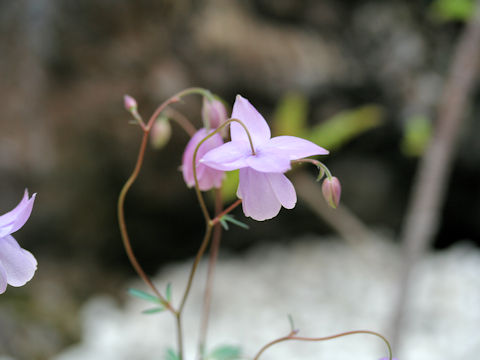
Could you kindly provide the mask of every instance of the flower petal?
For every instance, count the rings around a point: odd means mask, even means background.
[[[204,164],[200,163],[200,159],[211,150],[223,144],[221,136],[217,133],[203,143],[199,148],[197,152],[196,161],[197,178],[199,182],[199,188],[203,191],[211,189],[213,187],[218,187],[222,180],[224,175],[223,172],[205,166]],[[189,140],[182,158],[182,171],[183,177],[187,185],[191,187],[195,185],[195,182],[193,172],[193,158],[196,147],[209,133],[206,129],[202,128],[195,133],[193,137]]]
[[[282,173],[290,170],[291,166],[289,158],[284,156],[282,157],[278,155],[272,151],[260,151],[254,156],[249,156],[246,160],[247,165],[257,171],[267,173]]]
[[[245,216],[250,217],[256,220],[261,221],[273,218],[278,214],[281,208],[281,204],[273,191],[266,173],[259,172],[249,168],[244,168],[239,170],[239,187],[236,195],[243,199],[242,206]]]
[[[295,207],[297,200],[295,189],[293,185],[289,179],[283,174],[274,173],[266,174],[272,189],[275,195],[282,206],[288,209],[291,209]]]
[[[7,274],[0,261],[0,294],[4,293],[6,291],[7,285]]]
[[[14,238],[10,235],[0,238],[0,265],[4,268],[6,275],[8,284],[15,287],[22,286],[32,278],[37,268],[37,262],[34,256],[26,250],[22,249]]]
[[[290,160],[295,160],[315,155],[324,155],[329,153],[327,150],[307,140],[298,137],[290,136],[279,136],[271,139],[262,147],[265,151],[274,152],[280,156],[288,156]]]
[[[270,128],[263,117],[251,104],[248,100],[239,95],[237,95],[233,108],[232,114],[232,118],[242,121],[247,128],[251,136],[255,148],[269,140],[271,136]],[[232,141],[249,141],[248,136],[244,128],[239,123],[232,122],[230,126],[231,130],[231,137]]]
[[[29,200],[28,190],[25,190],[24,196],[18,205],[12,210],[1,216],[0,217],[0,238],[13,233],[21,228],[26,222],[30,216],[35,198],[37,194],[33,194]]]
[[[247,166],[246,159],[252,154],[250,146],[248,142],[240,141],[230,141],[206,153],[200,160],[202,164],[218,170],[229,171],[239,169]]]

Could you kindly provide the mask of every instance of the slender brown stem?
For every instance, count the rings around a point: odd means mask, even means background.
[[[221,226],[217,223],[214,227],[213,232],[212,243],[210,248],[209,267],[208,265],[207,279],[205,288],[203,310],[200,330],[199,343],[199,359],[203,359],[206,342],[207,332],[211,305],[211,301],[216,263],[218,256],[222,232]],[[215,213],[218,217],[222,212],[223,205],[221,193],[220,189],[215,189]]]
[[[186,288],[179,307],[178,312],[181,313],[185,305],[186,300],[190,291],[194,276],[199,263],[208,245],[212,231],[212,226],[208,224],[202,243],[198,252],[195,258],[188,280]]]
[[[392,360],[392,354],[391,347],[389,343],[386,338],[379,333],[367,330],[358,330],[345,332],[324,337],[302,337],[296,336],[297,331],[293,330],[287,336],[279,338],[270,342],[261,348],[254,358],[253,360],[258,360],[262,353],[272,346],[279,343],[292,340],[301,341],[307,341],[311,342],[331,340],[333,339],[351,335],[360,334],[365,334],[372,335],[378,337],[384,341],[387,346],[389,355],[389,360]]]
[[[148,132],[144,131],[135,167],[132,173],[123,187],[118,198],[117,210],[118,218],[122,240],[128,257],[132,265],[137,273],[142,279],[152,290],[155,294],[162,302],[167,309],[174,313],[175,311],[167,300],[163,297],[138,262],[131,246],[131,243],[129,238],[125,221],[124,210],[124,204],[126,195],[138,176],[143,162],[146,147],[148,140]]]
[[[221,218],[225,215],[229,213],[242,203],[242,199],[237,199],[236,201],[224,210],[217,214],[215,218],[211,220],[210,224],[213,225],[217,225],[220,221]]]
[[[181,310],[177,311],[171,305],[162,295],[158,290],[140,265],[134,254],[128,234],[125,220],[124,205],[126,196],[129,190],[137,178],[141,169],[145,155],[145,151],[148,141],[148,137],[154,122],[165,108],[172,103],[179,101],[183,96],[196,93],[206,96],[211,96],[210,91],[200,88],[188,88],[176,94],[159,105],[146,124],[145,124],[139,115],[139,123],[143,131],[143,135],[136,163],[133,171],[120,192],[117,205],[117,213],[122,240],[128,257],[135,270],[142,279],[152,290],[168,310],[176,316],[177,323],[178,347],[179,359],[183,360],[183,339],[180,314]],[[182,302],[182,308],[184,303],[185,298]]]

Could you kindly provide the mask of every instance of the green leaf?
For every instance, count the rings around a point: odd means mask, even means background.
[[[177,355],[176,351],[170,348],[168,349],[167,350],[165,360],[180,360],[178,355]]]
[[[127,290],[131,295],[147,301],[152,302],[158,304],[162,304],[161,300],[155,296],[154,296],[143,291],[131,288]]]
[[[305,132],[308,109],[308,103],[306,98],[300,93],[288,93],[282,98],[278,104],[273,117],[273,123],[272,125],[275,135],[281,135],[300,136]]]
[[[340,147],[352,139],[367,131],[380,125],[383,119],[383,112],[382,108],[376,105],[367,105],[355,109],[341,112],[331,118],[316,126],[312,130],[305,133],[303,137],[331,151]]]
[[[224,230],[228,231],[229,229],[229,227],[227,221],[222,217],[219,221],[222,226],[224,229]]]
[[[474,0],[436,0],[431,3],[430,8],[430,14],[433,18],[435,20],[443,22],[454,21],[466,21],[473,15],[474,11]]]
[[[404,126],[404,131],[401,146],[402,151],[405,155],[410,156],[418,156],[422,155],[431,138],[432,134],[432,125],[430,120],[426,116],[420,115],[416,115],[407,119]]]
[[[171,302],[172,298],[171,287],[171,283],[168,283],[166,287],[166,300],[169,302]]]
[[[241,349],[238,347],[228,345],[224,345],[216,348],[207,356],[207,360],[232,360],[239,359],[241,356]]]
[[[153,308],[145,310],[142,311],[143,314],[152,314],[161,312],[165,310],[165,308],[163,307],[156,307],[158,308]]]
[[[226,176],[224,181],[223,181],[221,190],[223,202],[225,203],[229,203],[236,199],[236,192],[238,187],[239,179],[239,170],[234,170],[236,171],[232,171],[226,172]]]
[[[222,219],[223,220],[227,222],[229,222],[245,229],[249,229],[249,227],[247,224],[243,223],[238,220],[235,219],[233,215],[231,215],[227,214],[223,216]]]

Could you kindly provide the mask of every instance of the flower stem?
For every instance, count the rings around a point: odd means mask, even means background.
[[[316,342],[317,341],[324,341],[351,335],[360,334],[365,334],[372,335],[378,337],[383,340],[386,345],[388,349],[389,356],[389,360],[392,360],[392,352],[391,347],[387,339],[379,333],[367,330],[360,330],[350,331],[332,335],[331,336],[312,338],[314,337],[302,337],[296,336],[297,330],[292,330],[287,336],[279,338],[270,342],[261,348],[252,360],[258,360],[262,353],[275,344],[291,340]]]
[[[208,90],[200,88],[188,88],[174,95],[159,105],[146,124],[143,121],[140,116],[135,116],[143,131],[142,139],[135,166],[133,171],[121,190],[117,204],[117,213],[120,231],[124,247],[128,257],[133,267],[142,280],[149,286],[162,303],[171,313],[175,315],[177,321],[178,347],[179,359],[183,360],[183,339],[181,323],[181,310],[175,310],[172,306],[158,290],[140,265],[133,251],[127,229],[124,210],[125,199],[129,190],[139,175],[143,162],[149,134],[155,121],[161,113],[169,105],[180,100],[184,96],[196,93],[206,96],[212,96]],[[182,309],[185,300],[184,298],[182,301]],[[208,239],[203,241],[208,243]]]
[[[203,312],[202,316],[198,348],[199,354],[198,356],[200,360],[203,359],[206,341],[209,317],[210,314],[211,300],[216,263],[218,256],[222,232],[222,228],[218,222],[214,225],[212,243],[210,249],[210,253],[208,270],[204,296]],[[219,216],[222,212],[222,208],[223,208],[221,192],[219,189],[215,189],[215,213]]]
[[[215,225],[219,223],[221,218],[225,215],[229,213],[239,205],[242,203],[242,199],[237,199],[236,201],[227,208],[218,214],[217,214],[215,218],[210,221],[211,226],[212,225]]]

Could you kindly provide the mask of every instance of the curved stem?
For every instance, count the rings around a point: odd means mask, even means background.
[[[332,335],[331,336],[312,338],[314,337],[302,337],[296,336],[297,331],[293,330],[287,336],[279,338],[263,346],[260,350],[256,355],[253,360],[258,360],[262,353],[272,346],[279,343],[292,340],[301,341],[310,341],[310,342],[331,340],[333,339],[351,335],[360,334],[365,334],[372,335],[378,337],[384,341],[387,346],[389,355],[389,360],[392,360],[392,352],[391,347],[389,343],[385,337],[378,333],[372,331],[366,330],[360,330],[350,331]]]
[[[142,279],[152,290],[155,294],[162,302],[165,307],[173,313],[175,312],[171,305],[161,294],[146,274],[136,258],[132,249],[126,226],[124,212],[124,205],[127,192],[131,187],[138,176],[142,165],[148,140],[148,132],[144,131],[135,168],[123,187],[119,195],[117,206],[117,212],[121,236],[127,255],[132,265],[137,273]]]
[[[305,159],[301,159],[293,160],[292,163],[310,163],[316,166],[319,170],[321,175],[320,175],[318,180],[320,180],[323,176],[322,170],[323,171],[324,171],[329,180],[333,177],[330,171],[326,165],[321,162],[317,160],[308,158],[303,158]]]
[[[196,130],[195,126],[194,126],[186,116],[180,112],[170,107],[170,108],[165,109],[165,112],[166,116],[174,121],[191,137],[195,134]]]

